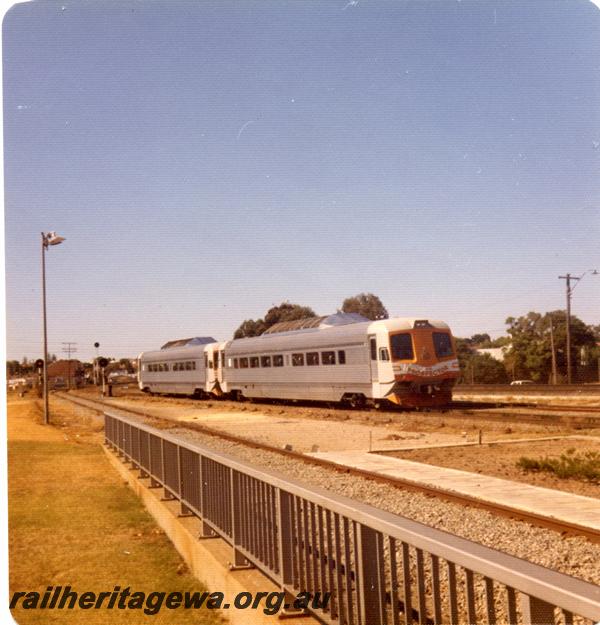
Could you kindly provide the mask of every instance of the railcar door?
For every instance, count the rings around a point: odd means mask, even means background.
[[[216,373],[216,379],[221,387],[223,380],[223,370],[225,366],[225,354],[223,349],[219,349],[221,350],[215,351],[215,358],[218,354],[218,362],[217,360],[218,365]]]
[[[368,337],[368,343],[370,364],[371,374],[371,382],[378,382],[378,372],[377,349],[377,343],[376,336],[372,335]]]
[[[215,378],[214,359],[215,355],[214,351],[212,347],[207,347],[205,351],[206,378],[206,391],[211,392],[214,386],[215,382]]]

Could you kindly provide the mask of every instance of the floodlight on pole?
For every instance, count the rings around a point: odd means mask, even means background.
[[[567,380],[567,384],[571,384],[572,380],[571,346],[570,326],[571,310],[571,302],[572,294],[577,285],[585,275],[589,274],[594,275],[599,275],[599,272],[596,268],[587,270],[579,276],[572,276],[569,272],[564,276],[559,276],[559,279],[564,279],[566,282],[566,302],[567,306],[566,311],[566,336]],[[575,282],[572,287],[571,282]]]
[[[49,424],[50,416],[49,411],[48,388],[48,360],[47,337],[47,323],[46,300],[46,283],[45,260],[45,254],[49,246],[57,245],[63,242],[65,238],[56,234],[56,232],[52,231],[47,233],[41,232],[42,254],[42,279],[43,301],[43,385],[44,407],[44,424]]]

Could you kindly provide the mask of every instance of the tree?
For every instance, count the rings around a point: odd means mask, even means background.
[[[134,368],[132,364],[130,359],[126,358],[120,358],[119,363],[120,367],[124,369],[130,374],[134,372]]]
[[[235,332],[233,338],[236,339],[257,336],[263,333],[266,328],[264,324],[264,320],[260,319],[256,320],[248,319],[242,322]]]
[[[463,375],[463,380],[465,383],[486,384],[502,384],[508,382],[508,376],[504,365],[500,362],[492,357],[488,354],[482,354],[474,353],[466,360]]]
[[[371,320],[384,319],[390,318],[388,312],[381,301],[379,297],[371,293],[362,293],[345,299],[342,305],[342,311],[346,313],[357,313]]]
[[[516,318],[510,316],[505,322],[509,326],[508,333],[511,338],[511,348],[507,354],[507,360],[511,365],[515,378],[523,378],[545,383],[550,380],[552,367],[552,355],[550,333],[550,322],[552,322],[557,368],[560,373],[566,373],[566,319],[564,311],[556,310],[543,315],[533,311],[524,316]],[[574,379],[577,379],[577,369],[580,364],[579,355],[583,346],[593,350],[595,344],[594,330],[576,317],[571,316],[571,350]]]
[[[277,306],[271,307],[265,315],[264,319],[247,319],[238,327],[234,334],[234,339],[250,337],[259,335],[275,324],[280,322],[297,320],[317,316],[311,308],[290,303],[286,301]]]
[[[275,306],[269,309],[265,316],[264,321],[267,329],[276,323],[301,319],[315,317],[316,313],[309,307],[301,306],[296,304],[292,304],[288,302],[284,302],[278,306]]]
[[[7,378],[17,377],[21,375],[22,371],[21,364],[16,360],[11,360],[6,363],[7,374]]]
[[[481,348],[487,347],[491,347],[491,337],[486,333],[480,333],[471,336],[470,340],[472,344],[476,345]]]

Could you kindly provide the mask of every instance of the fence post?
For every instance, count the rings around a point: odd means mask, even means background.
[[[205,494],[208,490],[207,485],[208,476],[204,469],[203,462],[204,458],[200,453],[198,456],[199,467],[200,499],[201,526],[198,539],[216,538],[217,536],[210,526],[205,522],[207,504]]]
[[[555,625],[554,606],[534,597],[523,594],[521,596],[521,607],[524,625]]]
[[[183,472],[182,453],[182,449],[178,444],[177,448],[178,468],[178,483],[180,503],[180,511],[177,517],[189,517],[193,516],[192,511],[187,507],[183,501],[185,489],[184,488],[184,484],[186,477]]]
[[[230,469],[230,479],[231,489],[230,494],[232,531],[233,561],[229,566],[229,570],[236,570],[253,568],[253,566],[236,547],[241,546],[242,526],[243,519],[242,516],[240,477],[239,473],[233,469]]]
[[[382,534],[360,523],[358,534],[358,561],[357,566],[358,572],[359,594],[361,598],[360,606],[361,614],[361,622],[367,624],[377,624],[384,623],[386,594],[385,589],[385,567],[383,559],[382,540]]]
[[[285,594],[285,603],[290,606],[282,611],[283,616],[299,615],[304,614],[306,610],[294,608],[293,604],[296,597],[290,589],[294,589],[294,565],[295,557],[293,511],[294,509],[294,497],[289,493],[278,489],[277,524],[277,528],[279,563],[279,570],[281,578],[281,589]]]

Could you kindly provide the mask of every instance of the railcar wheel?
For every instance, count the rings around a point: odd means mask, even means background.
[[[235,390],[231,392],[233,400],[242,403],[246,400],[241,390]]]
[[[364,408],[366,403],[366,399],[364,395],[359,393],[355,393],[353,394],[348,394],[343,398],[343,402],[351,408],[356,410]]]

